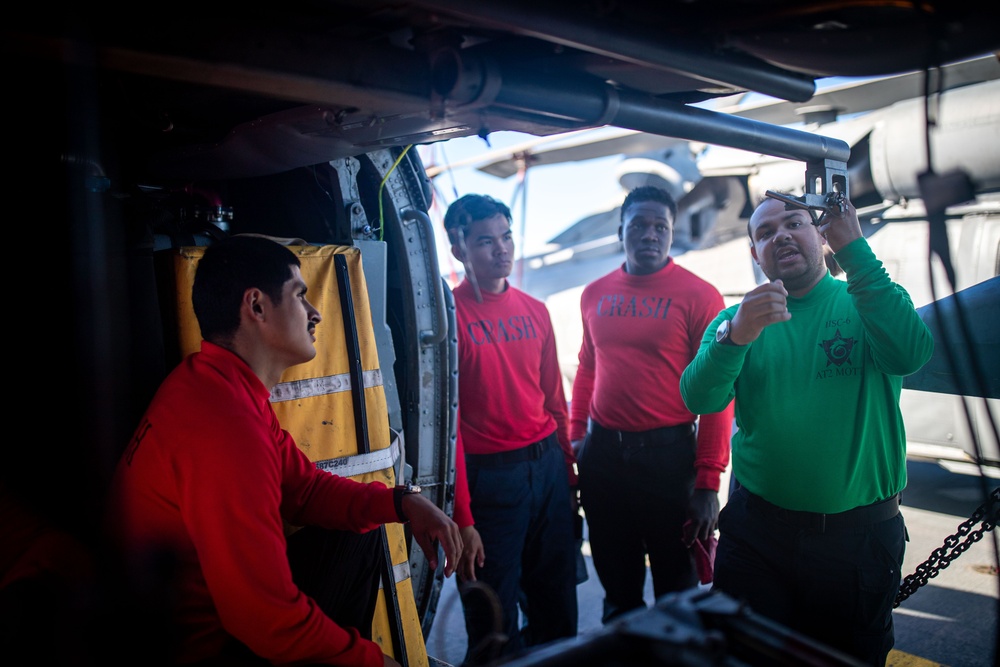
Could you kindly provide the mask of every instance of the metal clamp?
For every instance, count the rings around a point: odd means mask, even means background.
[[[813,225],[817,226],[822,225],[826,215],[833,214],[840,218],[847,211],[846,197],[844,193],[835,190],[829,192],[825,195],[806,193],[800,197],[796,197],[773,191],[768,189],[765,193],[767,197],[776,199],[784,203],[786,210],[801,209],[806,211],[810,216]],[[820,215],[816,216],[816,211],[821,211]]]

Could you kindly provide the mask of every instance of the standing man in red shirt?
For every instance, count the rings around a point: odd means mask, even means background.
[[[485,556],[475,567],[476,578],[495,592],[502,615],[500,648],[492,645],[496,638],[494,609],[471,590],[462,593],[468,637],[466,664],[484,663],[529,647],[577,635],[576,554],[570,486],[575,483],[574,456],[569,442],[567,408],[549,313],[544,304],[507,283],[513,267],[514,251],[509,207],[491,197],[471,194],[454,201],[444,216],[453,255],[466,266],[465,280],[454,290],[458,333],[460,429],[464,448],[472,512]],[[518,592],[522,591],[528,626],[519,629]]]
[[[445,552],[447,577],[455,571],[463,547],[458,526],[427,498],[375,482],[365,484],[317,469],[280,425],[270,402],[270,392],[287,368],[312,360],[320,313],[309,303],[297,255],[274,241],[260,236],[234,236],[208,247],[197,268],[191,297],[203,339],[201,350],[186,357],[163,381],[117,467],[109,506],[113,530],[131,572],[139,572],[138,585],[149,586],[148,579],[168,562],[172,640],[167,663],[199,665],[325,664],[377,667],[397,665],[370,637],[378,585],[377,528],[387,522],[409,521],[413,536],[436,568],[436,540]],[[284,524],[320,527],[336,535],[328,544],[339,580],[323,606],[296,585],[287,552]]]
[[[643,598],[647,555],[656,597],[693,587],[699,582],[690,544],[714,536],[719,512],[720,477],[728,463],[733,414],[732,403],[722,412],[697,416],[688,411],[679,393],[679,378],[699,348],[705,328],[725,305],[719,290],[677,264],[669,256],[677,205],[669,193],[658,187],[646,186],[633,189],[622,202],[619,232],[627,258],[620,268],[586,286],[581,296],[583,338],[571,403],[571,438],[578,455],[580,497],[586,516],[594,565],[605,592],[603,623],[645,605]]]

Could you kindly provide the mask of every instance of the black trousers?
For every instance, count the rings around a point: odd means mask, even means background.
[[[294,581],[302,591],[314,599],[325,614],[341,626],[357,628],[363,638],[370,639],[384,557],[380,541],[382,532],[377,529],[363,534],[307,526],[300,529],[288,538],[287,552]],[[252,653],[246,645],[233,638],[219,657],[197,663],[197,667],[262,667],[271,663]]]
[[[640,433],[621,433],[593,424],[578,457],[579,486],[582,505],[585,513],[594,565],[605,592],[602,622],[608,623],[624,613],[646,606],[643,598],[648,556],[655,597],[691,588],[697,584],[697,575],[692,556],[682,541],[682,531],[694,485],[696,440],[694,426],[690,424]]]
[[[869,664],[882,667],[895,641],[891,609],[900,584],[906,534],[902,513],[870,524],[860,520],[855,526],[831,520],[806,525],[738,487],[720,513],[720,537],[716,556],[713,588],[748,604],[751,610],[830,647],[838,649]]]
[[[341,626],[357,628],[364,638],[371,639],[371,627],[375,609],[384,557],[380,541],[382,532],[377,529],[364,534],[311,527],[304,527],[288,538],[288,555],[294,581],[306,594],[313,598],[324,612]]]
[[[469,645],[463,665],[487,664],[499,658],[507,658],[529,647],[576,636],[578,617],[576,586],[576,546],[569,484],[563,452],[554,433],[539,443],[511,452],[483,456],[467,455],[466,460],[472,512],[486,552],[485,566],[476,569],[477,583],[460,587]],[[527,626],[519,627],[518,603],[524,604]]]

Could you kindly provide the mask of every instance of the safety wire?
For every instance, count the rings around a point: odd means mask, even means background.
[[[384,222],[384,216],[382,192],[385,185],[389,177],[398,166],[401,161],[413,144],[410,144],[405,147],[381,181],[378,192],[379,214],[379,240],[382,241],[385,227]]]
[[[995,530],[1000,512],[1000,486],[990,491],[980,463],[980,484],[985,501],[970,518],[960,525],[957,533],[946,538],[942,547],[934,550],[929,558],[918,566],[914,573],[903,578],[893,605],[894,609],[975,543]],[[971,355],[976,348],[971,342],[970,330],[962,305],[949,250],[945,210],[928,211],[929,235],[928,271],[935,315],[939,324],[938,331],[949,365],[957,375],[960,371],[946,317],[939,302],[933,262],[934,256],[938,258],[949,282],[957,316],[955,322],[961,342]],[[924,123],[927,170],[925,176],[934,177],[931,142],[932,129],[937,126],[943,73],[936,68],[936,86],[932,86],[932,67],[924,71]],[[962,395],[962,402],[977,461],[981,461],[983,457],[972,419],[968,396]],[[970,364],[978,392],[985,399],[987,392],[981,365],[970,359]],[[992,541],[995,563],[1000,564],[1000,548],[994,534]],[[996,424],[992,419],[988,419],[994,438],[1000,441]],[[974,531],[972,527],[981,521],[983,526]],[[962,386],[962,392],[970,391],[968,386]],[[920,194],[926,200],[925,191]],[[986,414],[991,414],[987,405]]]
[[[929,219],[929,240],[928,271],[931,292],[943,347],[951,369],[958,376],[961,371],[954,352],[956,343],[951,337],[946,317],[939,302],[932,257],[937,256],[948,280],[957,317],[955,324],[962,344],[971,355],[976,349],[971,338],[969,324],[962,305],[955,272],[950,255],[945,213],[943,209],[939,211],[927,211]],[[931,145],[931,130],[937,126],[941,93],[944,88],[943,72],[936,68],[936,86],[931,85],[931,67],[925,70],[924,84],[925,144],[928,176],[934,174]],[[970,399],[966,395],[975,391],[977,396],[988,397],[987,381],[983,373],[983,365],[970,358],[968,365],[973,377],[974,387],[962,386],[964,411],[977,462],[984,458],[969,406]],[[994,420],[987,419],[995,440],[1000,442],[1000,432]],[[980,470],[983,498],[990,496],[985,474]],[[986,414],[991,415],[987,404]]]

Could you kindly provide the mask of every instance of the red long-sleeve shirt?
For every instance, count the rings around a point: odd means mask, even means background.
[[[397,519],[391,489],[378,482],[364,484],[318,470],[298,448],[289,433],[281,428],[269,401],[269,391],[243,360],[225,349],[203,341],[201,352],[189,355],[162,383],[116,470],[111,506],[113,524],[127,555],[136,558],[167,548],[176,559],[175,620],[180,640],[178,662],[190,662],[217,654],[229,633],[275,664],[304,663],[382,666],[384,656],[376,643],[362,638],[356,629],[337,626],[293,582],[287,558],[283,522],[365,532]]]
[[[456,439],[456,458],[455,497],[453,515],[453,520],[461,529],[475,524],[471,509],[471,497],[468,485],[468,479],[465,461],[464,444],[462,439],[459,414],[459,426]]]
[[[568,412],[557,355],[556,343],[548,310],[542,302],[511,286],[499,294],[483,292],[483,303],[478,303],[471,285],[466,279],[454,290],[458,333],[460,426],[465,454],[487,454],[520,448],[539,441],[555,432],[563,450],[571,484],[575,484],[575,459],[568,436]]]
[[[622,267],[588,285],[582,293],[583,340],[573,387],[570,434],[573,441],[585,438],[588,416],[610,430],[645,431],[694,421],[696,416],[687,409],[679,393],[679,379],[684,370],[697,353],[706,327],[725,306],[723,298],[715,287],[677,264],[671,259],[663,269],[650,275],[630,275]],[[723,412],[700,415],[696,459],[696,488],[719,490],[720,477],[729,461],[734,407],[731,403]]]

